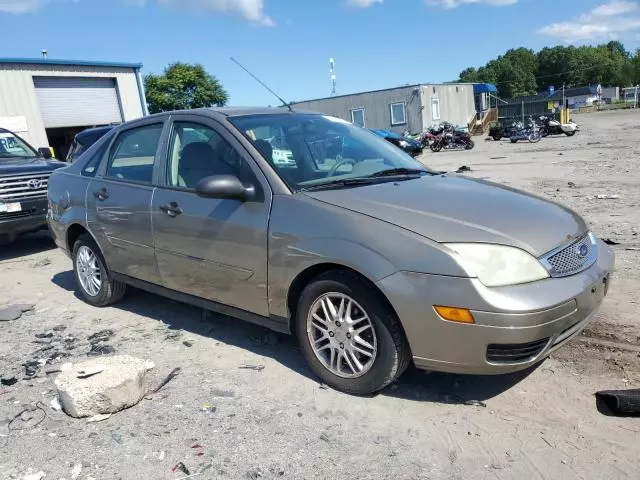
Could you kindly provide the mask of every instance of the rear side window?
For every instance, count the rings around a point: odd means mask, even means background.
[[[152,124],[124,131],[118,137],[112,146],[107,167],[106,176],[112,178],[141,183],[152,183],[153,169],[158,145],[163,128],[163,124]]]
[[[111,134],[107,134],[97,142],[89,147],[86,151],[82,152],[80,157],[76,156],[73,160],[74,167],[76,164],[80,170],[81,175],[91,177],[95,176],[101,161],[105,155],[113,135]]]

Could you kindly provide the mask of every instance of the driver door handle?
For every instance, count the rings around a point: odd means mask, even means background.
[[[171,202],[167,204],[160,206],[160,210],[166,214],[171,217],[175,217],[183,213],[183,211],[178,205],[176,202]]]
[[[106,189],[104,187],[94,192],[94,196],[97,200],[102,201],[103,201],[109,198],[109,195]]]

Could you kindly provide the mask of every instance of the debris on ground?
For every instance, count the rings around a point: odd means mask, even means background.
[[[71,476],[71,480],[75,480],[81,475],[82,469],[82,465],[81,463],[77,463],[72,467]]]
[[[34,268],[38,268],[50,265],[52,263],[50,259],[49,258],[45,258],[35,262],[32,266]]]
[[[244,475],[249,479],[252,480],[256,480],[262,477],[263,477],[263,473],[262,469],[258,468],[254,468],[250,470]]]
[[[326,433],[322,433],[319,438],[321,438],[319,439],[328,443],[332,440],[330,438]]]
[[[606,239],[603,239],[603,242],[608,245],[619,245],[620,243],[616,241],[612,240],[608,238],[604,238]]]
[[[468,172],[472,171],[471,167],[465,165],[461,165],[456,171],[456,173],[461,173]]]
[[[184,342],[183,340],[183,345],[187,347],[192,347],[193,345],[194,344],[190,341],[185,340]]]
[[[239,366],[240,369],[246,369],[251,370],[260,371],[264,370],[265,366],[263,365],[254,365],[244,364]]]
[[[95,364],[90,366],[85,369],[81,369],[77,370],[77,378],[87,378],[102,372],[105,368],[104,365],[100,364]]]
[[[464,405],[471,406],[475,406],[482,407],[486,408],[487,406],[484,402],[477,400],[468,400],[464,402]]]
[[[623,416],[640,416],[640,389],[633,389],[629,390],[615,390],[601,391],[596,393],[596,398],[604,404],[614,415]]]
[[[18,320],[24,313],[34,311],[34,305],[30,304],[16,304],[14,305],[10,305],[6,307],[0,309],[0,321],[11,321]]]
[[[106,344],[103,344],[91,344],[91,348],[87,354],[87,356],[98,356],[114,354],[116,349],[110,345]]]
[[[165,340],[178,340],[182,335],[182,331],[180,330],[171,330],[167,332],[165,336]]]
[[[105,342],[109,341],[113,337],[115,333],[112,329],[106,329],[95,333],[87,337],[91,347],[87,355],[92,356],[109,355],[115,353],[115,348]]]
[[[195,456],[201,457],[199,456],[204,456],[204,448],[203,446],[199,444],[196,444],[191,447],[191,448],[195,450]]]
[[[172,467],[171,471],[174,472],[179,471],[185,474],[186,475],[191,475],[190,471],[189,470],[185,465],[183,462],[180,462],[173,467]]]
[[[12,418],[7,425],[8,431],[24,430],[35,427],[41,423],[47,416],[44,406],[41,402],[37,402],[29,406],[24,409]]]
[[[207,402],[208,403],[203,404],[201,408],[202,411],[205,412],[210,413],[214,413],[217,411],[217,407]]]
[[[59,399],[57,396],[53,398],[50,403],[51,408],[56,411],[61,411],[62,409],[62,408],[60,404]]]
[[[158,386],[149,393],[156,393],[160,390],[180,374],[182,368],[178,367],[174,369],[173,369]]]
[[[110,418],[112,414],[110,413],[108,414],[100,414],[92,416],[87,419],[87,423],[96,423],[101,422]]]
[[[620,197],[620,195],[598,194],[593,198],[601,200],[606,199],[619,199]]]
[[[145,360],[123,355],[90,360],[64,370],[55,380],[61,405],[66,414],[76,418],[91,417],[100,414],[114,413],[137,404],[147,393],[146,374],[150,364]],[[97,365],[103,366],[103,370],[99,373],[90,377],[78,378],[78,371],[89,371],[95,369]]]
[[[569,188],[576,188],[576,184],[573,182],[569,181],[568,184]]]
[[[18,381],[17,377],[13,376],[1,376],[0,379],[0,384],[4,386],[10,386],[14,385]]]

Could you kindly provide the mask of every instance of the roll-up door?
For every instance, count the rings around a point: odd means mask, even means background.
[[[121,109],[114,78],[55,77],[34,77],[33,79],[41,114],[46,128],[101,125],[122,121]]]

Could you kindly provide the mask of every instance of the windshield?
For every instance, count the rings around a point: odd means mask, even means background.
[[[249,138],[264,157],[292,189],[297,190],[321,186],[325,184],[334,184],[339,181],[353,185],[358,183],[348,181],[356,179],[377,178],[387,178],[381,172],[397,173],[398,176],[409,174],[413,175],[433,173],[400,149],[367,130],[333,117],[310,114],[275,114],[237,117],[230,119],[231,123]],[[387,177],[393,180],[393,174]]]
[[[37,153],[25,142],[23,140],[12,133],[7,131],[0,132],[0,160],[6,159],[23,158],[32,158],[37,156]]]

